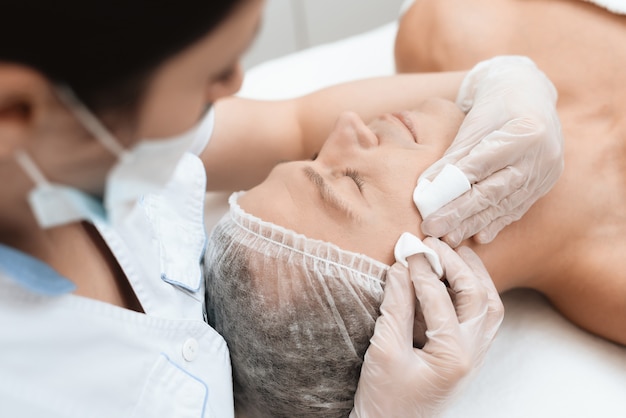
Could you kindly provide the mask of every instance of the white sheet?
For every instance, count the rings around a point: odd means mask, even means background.
[[[514,291],[503,296],[506,312],[503,325],[481,371],[446,414],[446,418],[514,418],[518,417],[553,418],[626,417],[626,349],[591,335],[577,328],[555,312],[542,296],[530,291]],[[306,93],[341,81],[393,73],[392,45],[397,27],[394,22],[361,35],[300,52],[262,64],[249,71],[241,93],[244,97],[274,99],[285,98]],[[224,195],[209,195],[207,207],[209,227],[225,209]]]

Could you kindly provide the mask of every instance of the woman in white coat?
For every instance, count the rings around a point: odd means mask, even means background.
[[[335,88],[293,101],[266,103],[221,98],[236,92],[241,82],[239,58],[255,36],[264,3],[260,0],[154,2],[148,1],[86,2],[67,0],[56,2],[12,2],[1,6],[0,47],[0,225],[0,415],[16,417],[162,417],[234,416],[229,352],[221,336],[204,322],[204,286],[199,265],[205,242],[202,214],[205,189],[249,187],[262,179],[276,162],[314,154],[341,110],[353,109],[366,118],[382,111],[409,108],[429,96],[432,79],[448,80],[453,100],[466,73],[414,75],[361,82]],[[467,339],[444,286],[421,286],[437,280],[425,263],[411,273],[399,265],[389,284],[371,349],[366,358],[354,412],[355,416],[429,416],[444,403],[470,368],[467,363],[479,364],[491,339]],[[413,349],[410,338],[401,346],[387,336],[412,332],[413,304],[403,296],[413,280],[428,318],[458,324],[450,332],[457,344],[427,344],[423,350]],[[475,309],[489,305],[488,324],[495,331],[503,313],[498,299],[487,301],[492,292],[480,272],[468,274],[471,291],[463,303]],[[493,223],[473,219],[470,212],[460,221],[469,237]],[[448,373],[437,385],[421,374],[422,366]],[[558,135],[538,129],[540,142],[560,142]],[[526,199],[535,201],[542,191],[529,190]],[[535,156],[543,168],[556,161]],[[473,106],[479,112],[488,98],[482,97]],[[388,384],[402,380],[401,389]],[[206,111],[216,100],[215,113]],[[501,128],[497,120],[490,132]],[[485,156],[484,166],[494,166]]]

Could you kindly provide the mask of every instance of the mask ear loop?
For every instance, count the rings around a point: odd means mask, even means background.
[[[103,146],[120,159],[124,159],[130,154],[120,144],[118,140],[114,136],[76,96],[69,86],[61,85],[57,85],[55,89],[58,97],[68,108],[88,131],[100,141]]]
[[[36,185],[44,187],[50,187],[50,182],[46,178],[41,171],[37,166],[32,159],[26,152],[22,150],[15,151],[15,157],[17,162]]]

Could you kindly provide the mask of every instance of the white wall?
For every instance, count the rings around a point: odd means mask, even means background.
[[[262,28],[259,36],[242,61],[246,69],[262,61],[291,53],[304,48],[339,39],[375,28],[397,18],[403,0],[267,0],[267,4]]]

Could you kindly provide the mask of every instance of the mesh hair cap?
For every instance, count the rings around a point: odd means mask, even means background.
[[[346,251],[331,243],[315,240],[255,217],[243,211],[237,203],[238,193],[229,198],[230,210],[216,226],[210,236],[204,262],[207,284],[207,308],[210,324],[226,339],[231,357],[235,387],[235,398],[238,411],[249,417],[347,417],[350,413],[364,355],[369,343],[382,300],[384,280],[388,266],[361,254]]]

